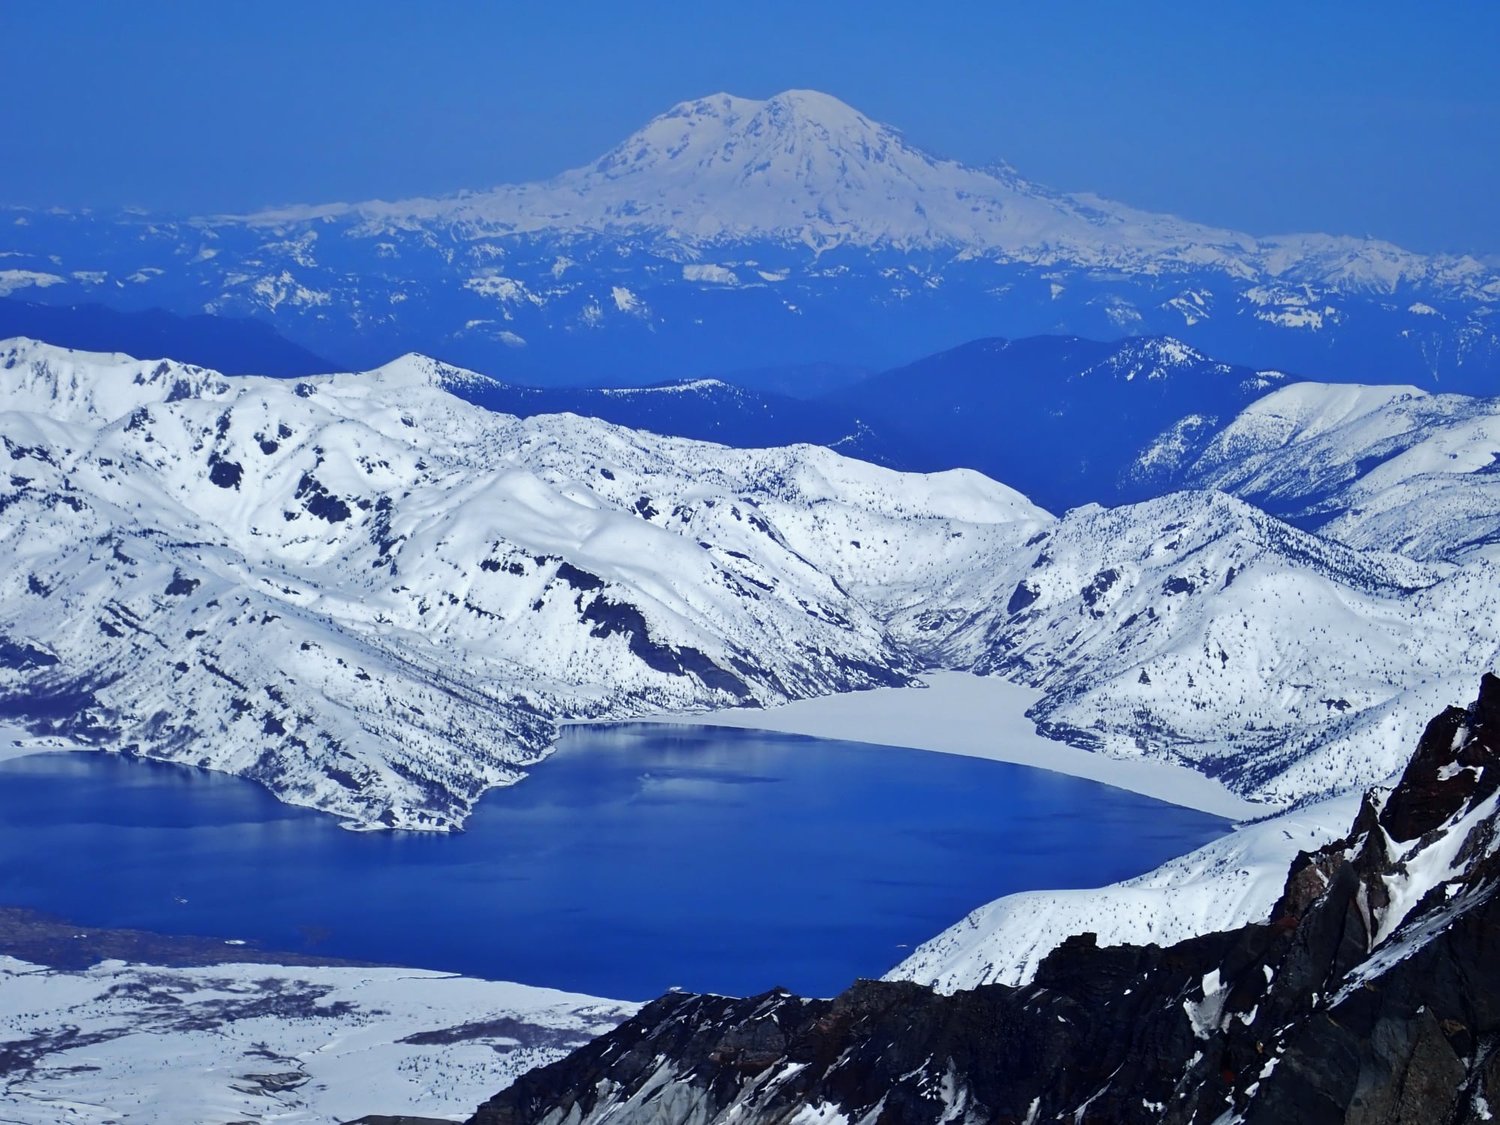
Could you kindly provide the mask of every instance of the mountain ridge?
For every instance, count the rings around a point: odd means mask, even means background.
[[[910,681],[918,671],[947,668],[1004,676],[1042,690],[1028,717],[1050,736],[1122,757],[1164,756],[1219,778],[1242,797],[1282,805],[1384,778],[1408,738],[1401,716],[1446,693],[1465,667],[1500,653],[1496,622],[1492,564],[1424,563],[1316,539],[1222,493],[1184,491],[1109,510],[1087,505],[1056,518],[1013,489],[971,470],[900,474],[810,444],[749,450],[652,434],[570,414],[499,415],[451,393],[493,383],[423,357],[406,356],[373,371],[292,380],[226,376],[189,365],[78,353],[23,340],[0,344],[0,441],[9,458],[0,507],[0,713],[41,733],[250,776],[287,801],[322,808],[358,825],[451,830],[489,787],[514,781],[551,746],[557,720],[752,706]]]

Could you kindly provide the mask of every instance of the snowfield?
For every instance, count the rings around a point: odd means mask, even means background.
[[[0,1044],[9,1064],[0,1078],[0,1118],[18,1125],[272,1121],[295,1125],[335,1125],[374,1112],[465,1120],[480,1102],[531,1068],[547,1064],[632,1015],[640,1005],[417,970],[229,964],[181,968],[105,961],[83,970],[61,970],[0,956]]]
[[[882,746],[903,747],[1037,767],[1087,779],[1231,819],[1248,819],[1262,815],[1264,807],[1234,794],[1221,783],[1181,764],[1138,757],[1110,758],[1040,736],[1027,713],[1042,697],[1042,692],[994,677],[944,670],[917,677],[924,689],[882,688],[791,702],[757,711],[730,710],[643,716],[643,722],[755,729]]]

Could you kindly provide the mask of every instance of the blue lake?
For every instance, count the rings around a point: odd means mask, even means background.
[[[1137,874],[1226,832],[1222,819],[1052,772],[939,754],[717,728],[624,724],[569,729],[555,754],[519,785],[487,795],[462,835],[347,833],[328,816],[283,806],[254,784],[216,774],[95,754],[50,754],[0,764],[0,903],[41,909],[83,924],[248,939],[266,947],[440,969],[632,999],[650,998],[671,986],[743,995],[778,985],[829,996],[860,976],[880,975],[924,940],[987,900],[1016,890],[1097,885]]]

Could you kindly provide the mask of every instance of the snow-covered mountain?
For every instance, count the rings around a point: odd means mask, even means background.
[[[1500,656],[1500,626],[1493,612],[1473,613],[1475,605],[1491,606],[1500,584],[1487,562],[1461,569],[1343,547],[1293,528],[1228,495],[1185,491],[1110,510],[1088,505],[1039,530],[1012,555],[941,569],[915,585],[876,571],[865,578],[835,570],[845,587],[865,598],[926,664],[1005,676],[1045,691],[1029,715],[1052,737],[1118,755],[1164,756],[1187,762],[1245,795],[1275,803],[1306,800],[1383,780],[1417,736],[1416,719]]]
[[[763,102],[722,93],[676,105],[591,164],[549,180],[444,198],[278,209],[249,217],[262,225],[355,215],[369,226],[403,226],[433,220],[465,224],[477,230],[513,232],[563,231],[659,236],[691,243],[719,243],[771,237],[828,249],[842,245],[999,250],[1010,256],[1118,267],[1180,254],[1189,244],[1204,247],[1203,256],[1237,260],[1260,247],[1237,233],[1049,192],[1004,167],[972,168],[922,152],[891,127],[876,122],[834,97],[812,90],[788,90]],[[1360,283],[1385,282],[1423,263],[1403,255],[1379,266],[1366,259],[1349,264]]]
[[[976,169],[919,150],[898,133],[826,93],[790,89],[763,102],[722,93],[675,105],[594,163],[546,181],[445,198],[280,209],[249,216],[262,225],[353,216],[372,227],[404,227],[434,219],[489,232],[562,231],[656,236],[692,244],[775,238],[826,250],[841,246],[966,249],[1044,264],[1155,271],[1168,264],[1202,266],[1386,291],[1436,275],[1460,284],[1487,278],[1481,263],[1473,259],[1430,260],[1386,244],[1311,234],[1262,239],[1087,197],[1056,193],[1026,180],[1005,165]]]
[[[593,163],[548,180],[434,199],[284,207],[247,216],[183,217],[9,210],[0,224],[0,296],[260,316],[301,346],[359,365],[413,348],[525,381],[586,382],[629,377],[647,383],[715,370],[825,360],[884,367],[979,336],[1177,334],[1207,352],[1254,365],[1368,378],[1370,373],[1476,389],[1500,373],[1499,273],[1474,257],[1424,257],[1375,240],[1315,234],[1257,237],[1038,186],[1002,164],[978,169],[926,153],[898,132],[824,93],[789,90],[763,102],[719,94],[676,105]]]
[[[996,982],[1015,987],[1030,984],[1043,960],[1070,938],[1091,932],[1101,947],[1125,945],[1167,945],[1255,921],[1268,915],[1284,887],[1287,869],[1301,852],[1312,852],[1338,838],[1358,811],[1359,795],[1351,793],[1239,827],[1224,837],[1135,878],[1100,888],[1031,891],[1010,895],[978,907],[958,923],[923,943],[882,979],[915,981],[947,994]]]
[[[468,402],[502,413],[528,417],[540,414],[571,413],[665,435],[712,441],[742,449],[797,444],[821,445],[863,460],[903,469],[978,468],[976,464],[924,464],[916,443],[903,433],[883,427],[878,431],[863,419],[862,412],[838,402],[760,391],[711,377],[640,387],[546,388],[504,383],[494,379],[466,376],[447,387]]]
[[[1412,737],[1410,716],[1500,654],[1500,638],[1493,566],[1482,558],[1463,566],[1360,551],[1298,531],[1223,493],[1184,492],[1110,510],[1086,506],[1056,520],[1013,490],[973,472],[898,474],[811,445],[748,451],[654,435],[564,414],[517,419],[462,400],[488,386],[482,377],[413,355],[363,374],[274,381],[13,340],[0,347],[0,435],[10,472],[0,486],[0,714],[76,741],[235,772],[262,782],[284,799],[332,811],[357,824],[446,829],[460,822],[486,788],[513,781],[550,746],[556,718],[755,705],[908,680],[924,667],[1004,675],[1044,691],[1031,714],[1047,734],[1108,753],[1182,760],[1256,799],[1284,804],[1384,778]]]
[[[1500,558],[1500,400],[1428,394],[1414,387],[1343,385],[1303,383],[1276,390],[1174,455],[1155,445],[1144,456],[1170,463],[1176,482],[1229,491],[1298,524],[1355,547],[1395,549],[1419,559]]]
[[[369,373],[296,381],[225,377],[202,369],[11,342],[0,353],[0,435],[10,460],[0,499],[6,569],[0,581],[0,704],[6,712],[98,744],[232,771],[260,780],[285,799],[331,810],[356,822],[439,828],[459,822],[484,788],[514,780],[552,741],[551,716],[761,703],[905,680],[916,665],[865,607],[792,543],[820,510],[872,541],[904,532],[943,537],[979,527],[1003,539],[1048,518],[1016,493],[970,472],[904,477],[811,446],[752,452],[653,437],[563,414],[522,421],[468,405],[435,385],[464,376],[414,356]]]

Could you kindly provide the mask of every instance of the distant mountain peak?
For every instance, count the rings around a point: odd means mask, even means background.
[[[392,389],[407,387],[427,387],[455,392],[474,391],[503,387],[502,383],[488,376],[448,364],[418,352],[409,352],[364,373],[363,378],[373,384]]]
[[[549,214],[564,200],[588,215],[583,224],[593,227],[645,226],[691,237],[741,236],[772,233],[805,241],[932,242],[957,234],[948,223],[934,224],[923,198],[950,195],[949,185],[933,182],[933,176],[986,177],[950,161],[941,161],[908,144],[897,130],[873,120],[834,96],[812,90],[788,90],[762,101],[721,93],[683,102],[656,117],[589,167],[566,173],[547,184],[500,189],[474,200],[478,213],[524,212],[533,199],[547,198]]]
[[[1040,259],[1063,251],[1084,261],[1114,259],[1119,246],[1160,248],[1186,239],[1235,242],[1234,234],[1079,200],[1032,184],[1002,162],[983,170],[930,154],[910,143],[898,130],[870,118],[833,95],[811,90],[788,90],[761,101],[721,92],[679,103],[656,117],[596,161],[543,182],[508,186],[450,197],[282,210],[251,217],[254,222],[278,223],[353,214],[377,223],[447,220],[493,234],[653,231],[687,243],[771,237],[823,248],[845,243],[869,246],[947,246],[969,252],[995,251]]]
[[[847,172],[850,162],[881,163],[897,148],[928,160],[904,144],[895,130],[870,119],[836,97],[816,91],[790,89],[761,102],[724,93],[683,102],[655,118],[599,160],[591,170],[612,178],[669,168],[701,175],[729,174],[743,182],[785,180],[791,183],[822,170],[817,165],[831,161]]]
[[[1388,293],[1404,282],[1440,272],[1458,282],[1473,282],[1484,270],[1470,259],[1428,259],[1373,240],[1316,235],[1261,238],[1130,207],[1091,195],[1060,193],[1028,180],[1002,160],[977,168],[921,150],[900,132],[825,92],[793,88],[760,101],[721,92],[677,103],[595,161],[549,179],[442,198],[281,209],[248,217],[254,224],[275,225],[341,217],[363,220],[366,234],[435,222],[455,225],[471,238],[539,234],[570,238],[596,235],[663,238],[691,258],[726,243],[768,240],[824,251],[841,245],[902,250],[939,248],[969,258],[984,257],[1039,266],[1067,265],[1148,274],[1209,269],[1240,279],[1293,280],[1302,275]],[[1275,303],[1284,296],[1268,287],[1261,300]]]

